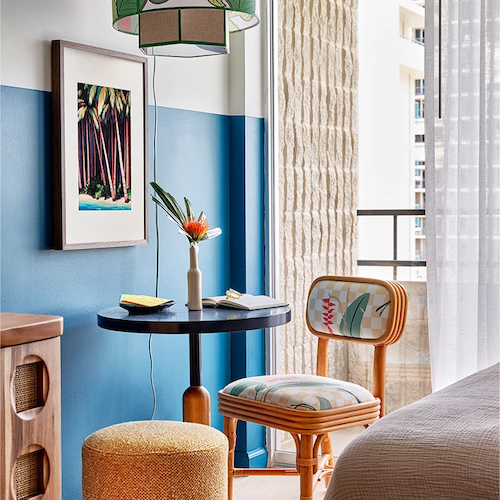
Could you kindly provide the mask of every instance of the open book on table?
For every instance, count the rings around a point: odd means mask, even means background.
[[[208,297],[202,299],[202,305],[205,307],[219,307],[240,309],[247,310],[255,310],[275,307],[288,306],[288,304],[277,299],[262,295],[256,296],[249,294],[243,294],[238,298],[227,298],[227,296]]]

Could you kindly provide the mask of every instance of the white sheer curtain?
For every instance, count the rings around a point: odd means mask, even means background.
[[[439,389],[476,371],[491,365],[499,360],[500,330],[500,1],[495,0],[426,0],[426,170],[426,210],[430,349],[433,390]]]

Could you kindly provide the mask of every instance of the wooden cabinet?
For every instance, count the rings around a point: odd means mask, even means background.
[[[1,332],[0,336],[1,402],[0,441],[1,445],[0,468],[0,500],[61,500],[60,365],[60,336],[63,330],[63,317],[7,313],[1,313],[0,318]]]

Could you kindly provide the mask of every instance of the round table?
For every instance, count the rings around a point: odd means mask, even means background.
[[[115,307],[102,310],[98,314],[98,325],[103,328],[116,331],[153,334],[189,334],[190,364],[190,387],[183,393],[183,421],[201,423],[210,425],[210,396],[207,390],[202,386],[201,367],[201,334],[212,333],[246,331],[276,327],[288,323],[291,319],[291,311],[288,306],[250,311],[236,309],[216,308],[205,308],[200,311],[189,311],[185,305],[175,304],[171,307],[154,313],[144,314],[132,314],[120,307]]]

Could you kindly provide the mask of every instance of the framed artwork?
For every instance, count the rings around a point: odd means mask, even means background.
[[[148,243],[147,187],[148,183],[147,138],[147,58],[55,39],[52,43],[53,121],[54,248],[62,250],[140,245]]]

